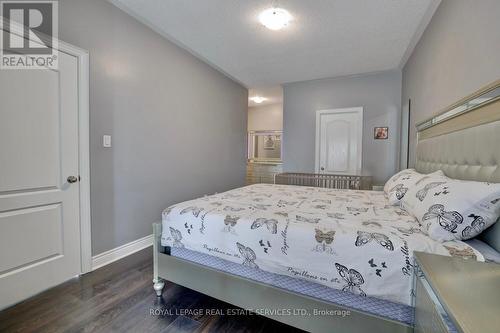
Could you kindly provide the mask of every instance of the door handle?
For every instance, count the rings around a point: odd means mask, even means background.
[[[324,171],[324,167],[321,167],[320,170],[323,171]]]
[[[67,179],[67,182],[70,183],[76,183],[78,181],[78,177],[73,176],[69,176]]]

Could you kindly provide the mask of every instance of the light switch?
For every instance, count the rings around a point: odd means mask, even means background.
[[[109,135],[103,135],[103,147],[107,148],[111,147],[111,136]]]

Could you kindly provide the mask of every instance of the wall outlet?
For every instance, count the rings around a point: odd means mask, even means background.
[[[111,143],[111,136],[109,135],[103,135],[103,147],[108,148],[110,148],[112,146]]]

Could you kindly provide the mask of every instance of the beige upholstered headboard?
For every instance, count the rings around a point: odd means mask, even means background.
[[[500,183],[500,80],[493,84],[462,100],[432,118],[417,125],[418,135],[415,166],[416,170],[422,173],[429,173],[441,169],[448,177],[458,179]],[[491,246],[500,252],[500,221],[482,233],[480,237]]]

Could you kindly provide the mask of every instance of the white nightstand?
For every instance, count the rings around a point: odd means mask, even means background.
[[[500,265],[496,264],[479,262],[472,260],[415,252],[415,278],[414,282],[415,294],[415,333],[440,332],[461,332],[465,333],[474,332],[482,333],[495,332],[500,332]]]

